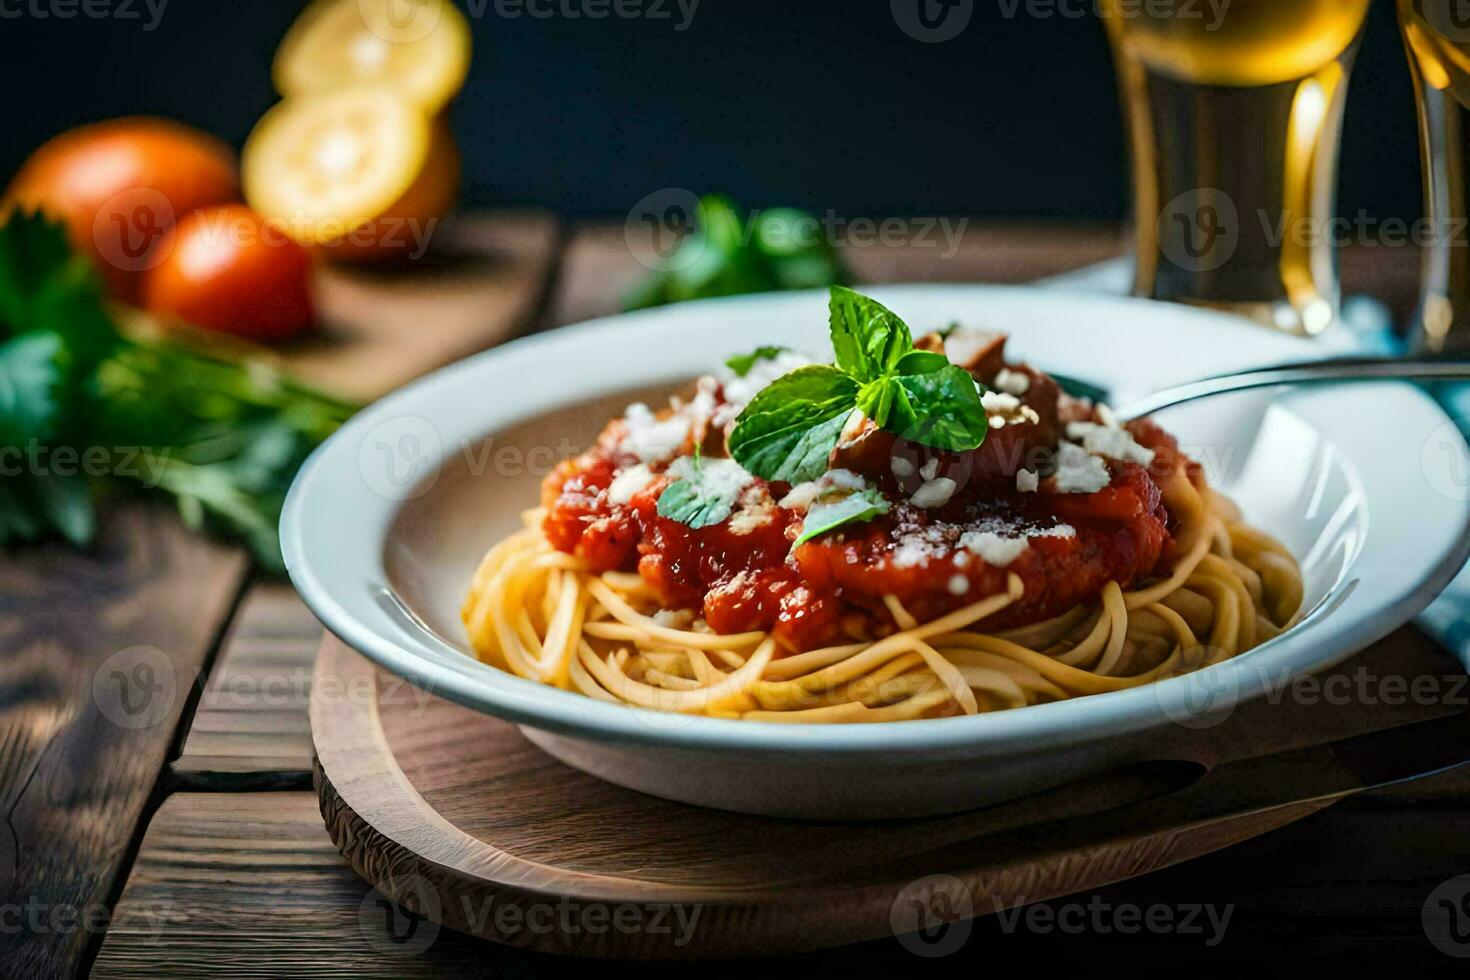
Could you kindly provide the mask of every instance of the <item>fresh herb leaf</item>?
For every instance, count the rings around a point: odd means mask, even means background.
[[[657,512],[660,516],[677,521],[695,530],[721,523],[729,518],[741,493],[750,482],[751,476],[732,459],[702,460],[696,456],[692,463],[680,465],[683,461],[676,462],[674,471],[680,478],[665,488],[657,503]]]
[[[159,335],[120,330],[105,304],[100,278],[86,257],[70,251],[64,227],[39,216],[14,213],[0,227],[0,448],[21,450],[41,463],[0,482],[0,544],[56,534],[80,546],[95,535],[94,497],[105,485],[128,482],[172,494],[186,518],[242,538],[266,569],[282,570],[276,535],[280,510],[291,479],[310,451],[352,413],[354,407],[298,386],[263,364],[218,359]],[[82,472],[75,463],[61,464],[63,450],[73,459],[102,459],[105,470]]]
[[[749,354],[732,356],[725,361],[726,366],[739,377],[745,378],[758,362],[768,360],[775,360],[780,354],[790,349],[783,346],[761,346]]]
[[[721,195],[707,195],[698,201],[694,226],[662,268],[656,270],[624,299],[624,309],[640,309],[701,298],[827,286],[851,279],[814,217],[795,209],[783,208],[759,212],[747,222],[733,202]]]
[[[814,479],[826,470],[827,460],[856,402],[859,385],[832,366],[813,365],[788,373],[758,393],[741,413],[728,439],[731,454],[747,471],[769,480],[796,483]]]
[[[988,416],[983,406],[973,378],[965,369],[952,364],[939,371],[899,378],[898,383],[908,394],[908,402],[914,406],[913,416],[897,420],[901,428],[889,428],[906,438],[940,450],[965,451],[978,447],[986,437],[988,430]]]
[[[963,452],[978,447],[987,435],[988,421],[975,382],[969,373],[938,353],[914,350],[909,326],[883,305],[843,287],[832,287],[830,305],[830,334],[838,366],[815,366],[790,373],[760,392],[739,416],[728,440],[731,452],[749,471],[765,479],[801,482],[821,474],[853,407],[879,427],[925,446]]]
[[[831,338],[838,368],[861,383],[893,374],[902,358],[913,350],[911,333],[907,325],[893,312],[878,302],[845,287],[832,287],[829,305]]]
[[[820,498],[809,506],[802,529],[793,546],[801,544],[844,525],[870,521],[888,512],[890,505],[878,490],[870,487],[829,500]]]
[[[952,364],[946,355],[928,351],[912,350],[903,356],[896,367],[896,373],[901,376],[908,376],[932,373],[943,370]]]
[[[0,346],[0,445],[20,449],[26,448],[29,442],[49,439],[56,428],[60,413],[58,395],[62,374],[58,361],[62,351],[62,339],[52,331],[17,336]]]

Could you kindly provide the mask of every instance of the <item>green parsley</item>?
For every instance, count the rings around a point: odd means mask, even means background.
[[[243,540],[266,569],[281,571],[276,525],[288,486],[306,455],[349,416],[355,407],[294,384],[267,365],[218,359],[168,339],[134,336],[119,329],[106,305],[100,278],[86,257],[72,253],[63,227],[38,216],[15,213],[0,228],[0,465],[0,546],[54,535],[83,546],[95,535],[95,500],[107,487],[133,485],[169,494],[190,526],[207,526]]]

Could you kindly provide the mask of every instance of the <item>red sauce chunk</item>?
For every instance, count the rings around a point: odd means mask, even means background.
[[[724,455],[723,437],[738,410],[718,383],[705,379],[695,397],[654,416],[641,407],[609,425],[594,448],[558,467],[543,483],[544,532],[554,548],[581,558],[593,571],[635,571],[654,588],[665,608],[694,610],[719,634],[770,629],[789,651],[877,638],[896,629],[883,597],[895,596],[918,621],[930,620],[1005,591],[1011,573],[1024,583],[1024,597],[982,624],[988,630],[1038,622],[1095,599],[1109,580],[1127,587],[1157,574],[1168,558],[1173,538],[1159,483],[1178,468],[1197,481],[1200,474],[1167,433],[1147,421],[1117,430],[1104,411],[1061,394],[1050,378],[1022,365],[1003,366],[999,349],[989,348],[972,372],[983,385],[1011,391],[1009,397],[987,397],[987,411],[996,410],[986,442],[970,453],[941,453],[860,423],[850,427],[830,459],[828,481],[878,489],[889,502],[889,513],[868,522],[848,524],[794,547],[815,489],[751,479],[739,492],[728,519],[697,529],[657,514],[658,498],[674,479],[668,468],[699,447],[705,458]]]

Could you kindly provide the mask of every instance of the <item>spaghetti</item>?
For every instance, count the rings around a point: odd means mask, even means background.
[[[581,560],[554,549],[542,531],[543,510],[527,512],[524,529],[491,549],[477,570],[463,613],[472,644],[484,661],[528,679],[579,692],[595,699],[655,709],[772,722],[881,722],[1001,710],[1130,688],[1228,659],[1268,640],[1286,628],[1301,602],[1302,585],[1296,562],[1282,544],[1244,523],[1230,501],[1180,478],[1166,486],[1166,505],[1186,515],[1178,558],[1165,573],[1126,591],[1118,582],[1107,582],[1096,601],[1032,624],[999,631],[985,630],[985,621],[1024,597],[1021,579],[1010,574],[1006,591],[919,624],[890,596],[898,628],[886,637],[789,653],[765,630],[721,636],[704,628],[675,628],[651,586],[635,573],[592,573]]]
[[[483,661],[522,677],[605,701],[676,712],[771,722],[880,722],[981,713],[1126,689],[1220,662],[1267,641],[1292,624],[1304,597],[1299,566],[1285,546],[1247,524],[1168,434],[1148,419],[1120,425],[1105,406],[1070,397],[1040,370],[1004,361],[1004,335],[958,332],[912,340],[902,320],[864,296],[834,289],[832,306],[835,365],[816,365],[777,347],[732,360],[725,378],[708,377],[659,414],[639,404],[609,424],[593,449],[560,465],[543,484],[542,507],[525,513],[525,528],[489,550],[475,574],[462,611],[471,645]]]

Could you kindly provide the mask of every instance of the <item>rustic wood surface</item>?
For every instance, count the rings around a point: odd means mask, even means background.
[[[366,401],[382,396],[410,379],[504,341],[535,323],[558,251],[558,222],[548,213],[529,211],[465,217],[445,226],[431,238],[433,248],[424,261],[397,268],[323,268],[318,281],[321,328],[306,339],[275,351],[290,374],[342,397]]]
[[[0,802],[7,818],[0,832],[0,915],[0,971],[11,976],[69,976],[97,936],[96,915],[104,916],[129,867],[130,855],[164,763],[248,571],[244,554],[186,532],[168,509],[152,504],[131,504],[111,512],[94,547],[85,555],[57,547],[23,548],[0,565]],[[16,928],[33,908],[40,924]]]
[[[312,667],[324,630],[286,582],[265,582],[250,588],[221,646],[218,661],[200,697],[181,755],[172,764],[180,787],[232,789],[309,788],[313,753],[307,716]]]
[[[1039,915],[1019,920],[990,916],[961,931],[968,937],[956,954],[934,964],[969,974],[994,965],[995,943],[1005,942],[1005,954],[1044,956],[1047,962],[1095,968],[1103,957],[1167,956],[1171,965],[1255,964],[1286,952],[1323,955],[1354,962],[1448,962],[1425,941],[1419,910],[1434,887],[1470,866],[1463,830],[1470,782],[1460,772],[1329,808],[1284,829],[1213,855],[1084,895],[1031,906]],[[373,902],[360,918],[366,888],[335,852],[310,792],[179,793],[168,798],[149,825],[95,968],[102,976],[195,975],[215,966],[248,976],[316,975],[329,976],[554,975],[586,970],[578,963],[514,951],[440,930],[425,951],[409,937],[401,913]],[[199,715],[213,727],[186,741],[172,779],[221,790],[249,788],[279,777],[286,759],[299,764],[301,723],[235,719],[238,729],[206,708]],[[578,233],[562,254],[556,287],[535,321],[548,327],[615,310],[619,293],[642,272],[615,228]],[[1104,231],[1075,235],[1061,229],[1027,238],[1027,247],[1008,252],[1005,234],[996,239],[989,272],[961,272],[958,261],[931,272],[932,257],[919,257],[892,278],[1001,278],[1017,282],[1073,267],[1117,250],[1118,235]],[[1047,927],[1044,916],[1090,905],[1123,910],[1162,905],[1177,911],[1203,901],[1234,911],[1224,943],[1187,929],[1155,930]],[[1408,249],[1348,249],[1342,259],[1346,289],[1375,293],[1401,316],[1413,306],[1418,258]],[[890,939],[782,961],[776,972],[913,970],[918,963],[909,946]],[[240,662],[238,677],[287,669],[258,649]],[[907,262],[875,252],[853,257],[867,280],[890,278],[868,271],[874,264]],[[279,637],[278,655],[310,659],[303,642]],[[127,927],[139,914],[164,924],[156,931]],[[232,642],[220,670],[251,645]],[[1435,666],[1432,675],[1451,685],[1458,672]]]

